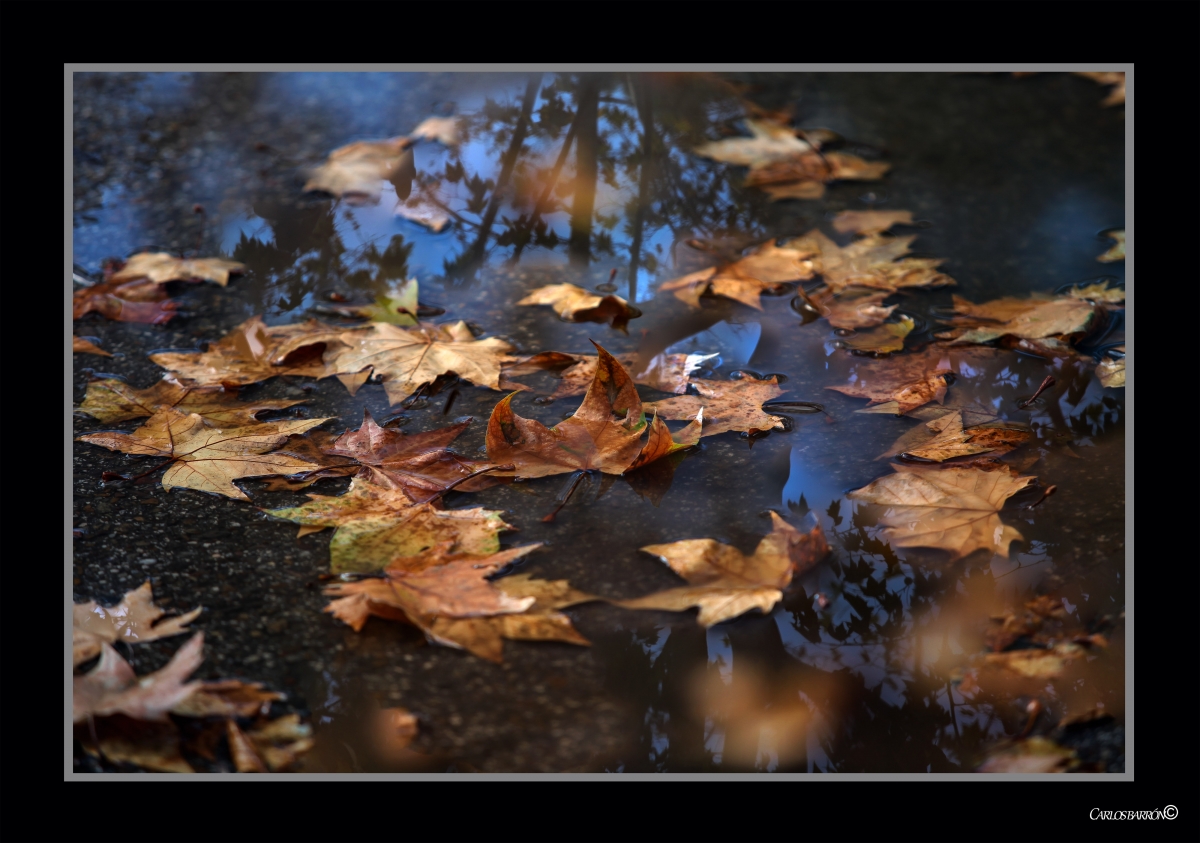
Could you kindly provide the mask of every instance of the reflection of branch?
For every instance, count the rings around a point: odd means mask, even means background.
[[[646,197],[650,187],[652,160],[653,115],[650,91],[646,86],[635,92],[633,88],[634,82],[630,77],[631,95],[636,97],[637,111],[642,124],[643,158],[639,180],[638,196],[633,227],[633,238],[630,246],[629,291],[629,301],[637,301],[637,276],[640,260]]]
[[[553,190],[557,183],[575,137],[578,125],[578,111],[570,125],[558,157],[553,167],[542,194],[538,199],[532,211],[527,224],[522,229],[524,236],[519,238],[509,263],[515,264],[528,241],[527,235],[531,232],[545,209]]]
[[[508,149],[505,154],[493,193],[479,226],[479,235],[469,251],[469,264],[474,264],[482,257],[492,225],[498,212],[502,194],[507,186],[527,133],[535,98],[540,88],[542,73],[536,72],[530,76],[523,99],[521,112]]]

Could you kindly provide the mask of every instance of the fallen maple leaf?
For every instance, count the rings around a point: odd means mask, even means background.
[[[558,609],[600,599],[570,587],[566,580],[549,581],[532,579],[529,574],[518,574],[494,581],[495,587],[512,599],[533,598],[535,602],[523,612],[476,618],[459,618],[439,617],[431,619],[422,629],[430,640],[449,646],[465,649],[475,655],[497,663],[502,662],[503,640],[554,641],[590,647],[590,642],[574,628],[569,617]]]
[[[754,432],[786,427],[782,419],[764,412],[761,407],[763,403],[783,394],[775,377],[761,380],[746,376],[738,380],[722,381],[695,379],[690,382],[698,392],[699,396],[685,395],[644,404],[645,409],[652,410],[663,418],[672,420],[693,419],[703,410],[703,423],[702,436],[710,436],[730,431]]]
[[[995,319],[996,316],[983,316],[984,313],[1016,312],[1013,316],[1000,324],[972,327],[956,338],[957,343],[982,343],[1008,336],[1024,339],[1068,338],[1085,334],[1094,326],[1098,310],[1090,302],[1071,296],[1047,300],[1029,300],[1032,306],[1018,311],[1019,301],[1005,300],[971,307],[964,315],[973,316],[977,319]]]
[[[367,329],[343,333],[339,339],[346,346],[326,355],[331,374],[367,376],[371,370],[382,379],[389,402],[395,405],[444,374],[453,373],[476,385],[498,390],[502,362],[514,347],[497,338],[477,340],[462,321],[446,327],[427,325],[406,329],[387,324],[374,323]],[[347,383],[353,395],[356,388]]]
[[[450,553],[453,542],[446,541],[410,556],[395,558],[383,571],[381,576],[348,583],[335,583],[326,587],[325,593],[336,598],[324,609],[359,632],[372,614],[391,619],[407,619],[418,625],[427,625],[435,617],[475,617],[522,612],[536,603],[533,597],[513,598],[498,590],[486,578],[505,566],[540,547],[536,544],[490,554]]]
[[[891,166],[885,163],[867,162],[857,156],[836,152],[821,154],[814,144],[800,139],[796,131],[776,121],[768,119],[746,119],[745,124],[753,137],[733,138],[702,144],[694,150],[696,154],[729,164],[749,166],[750,170],[746,180],[746,186],[770,185],[771,199],[794,198],[818,198],[824,194],[824,182],[842,179],[874,180],[880,178]]]
[[[325,162],[312,170],[303,191],[322,191],[354,203],[368,201],[375,204],[381,199],[383,182],[392,180],[407,164],[411,165],[412,140],[405,137],[398,137],[383,141],[359,141],[333,150]]]
[[[140,720],[165,721],[169,711],[197,690],[203,684],[198,681],[187,683],[183,681],[197,669],[202,661],[203,633],[197,633],[177,651],[168,664],[159,671],[139,678],[125,660],[106,642],[101,642],[100,661],[90,673],[74,677],[73,696],[73,721],[78,723],[90,717],[121,714]]]
[[[901,351],[904,346],[904,339],[915,327],[915,322],[911,317],[901,316],[897,321],[883,324],[848,337],[843,341],[846,347],[856,352],[869,353],[880,355]]]
[[[935,468],[893,464],[895,472],[846,495],[850,499],[888,507],[879,522],[884,526],[883,537],[895,547],[929,547],[947,550],[953,562],[982,548],[1007,558],[1011,542],[1023,538],[1017,530],[1004,524],[997,514],[1007,499],[1036,481],[1033,476],[1020,476],[1007,465],[996,465],[987,470],[974,466]]]
[[[111,280],[117,282],[145,279],[157,284],[178,280],[209,280],[226,287],[231,273],[243,273],[247,270],[244,264],[219,258],[184,259],[175,257],[168,253],[139,253],[128,258],[123,268],[113,274]]]
[[[691,273],[663,283],[659,290],[673,292],[676,297],[692,307],[699,307],[699,299],[706,293],[733,299],[756,309],[762,310],[760,297],[763,292],[780,289],[782,284],[811,278],[813,274],[812,258],[816,255],[816,251],[809,242],[791,241],[781,246],[768,242],[736,261]]]
[[[164,288],[150,281],[140,279],[132,281],[105,281],[74,291],[72,320],[77,320],[89,313],[96,312],[110,320],[154,324],[165,324],[177,315],[177,303],[169,298]]]
[[[73,336],[73,353],[88,353],[108,357],[113,357],[111,353],[106,351],[90,341],[77,336]]]
[[[939,462],[955,458],[983,453],[1002,454],[1013,450],[1031,439],[1033,434],[1028,430],[996,426],[973,427],[964,429],[963,413],[958,409],[926,423],[924,432],[919,429],[902,436],[882,458],[901,453],[904,457]]]
[[[805,297],[821,315],[825,317],[832,327],[850,330],[872,327],[883,324],[898,305],[883,306],[883,301],[891,294],[888,290],[882,292],[859,288],[849,288],[840,294],[836,294],[828,288],[823,288]]]
[[[792,248],[812,253],[811,264],[831,290],[840,294],[846,287],[857,286],[892,291],[904,288],[954,286],[956,281],[936,269],[945,259],[905,257],[917,235],[894,237],[873,233],[854,241],[845,247],[840,247],[819,230],[814,230],[789,244]]]
[[[197,385],[219,385],[238,386],[254,383],[279,375],[291,375],[320,378],[332,374],[321,360],[321,353],[329,344],[337,344],[346,331],[312,320],[302,323],[269,327],[264,324],[260,316],[254,316],[234,329],[203,352],[166,352],[149,355],[152,361],[175,374],[178,379]]]
[[[236,391],[217,386],[187,386],[168,378],[159,381],[147,389],[138,389],[116,378],[105,378],[89,381],[84,402],[79,406],[79,410],[104,423],[114,423],[140,417],[150,417],[163,408],[173,408],[185,413],[197,413],[211,426],[222,427],[250,425],[258,421],[257,416],[271,410],[281,410],[303,402],[296,400],[262,400],[251,402],[238,402]]]
[[[92,601],[73,605],[73,664],[77,666],[100,653],[102,644],[120,640],[126,643],[137,643],[189,632],[185,627],[201,613],[202,607],[180,616],[160,621],[165,611],[153,604],[151,583],[148,579],[141,587],[126,593],[117,605],[105,608]]]
[[[296,507],[266,511],[269,515],[301,524],[300,536],[330,527],[337,527],[330,544],[330,568],[334,573],[381,570],[400,556],[415,556],[432,546],[449,540],[461,552],[476,554],[496,553],[499,549],[499,532],[516,529],[502,520],[502,512],[481,508],[446,510],[429,503],[416,503],[401,488],[385,486],[355,476],[348,491],[340,496],[309,495],[309,502]]]
[[[609,323],[614,328],[626,334],[628,321],[641,315],[641,311],[629,305],[625,299],[615,295],[598,296],[573,284],[563,283],[539,287],[516,303],[521,306],[547,305],[552,307],[562,320],[570,322],[592,322]]]
[[[487,455],[493,463],[515,465],[511,475],[531,478],[582,470],[597,470],[609,474],[621,474],[629,468],[642,449],[640,438],[646,426],[642,416],[642,404],[629,374],[612,355],[594,342],[599,354],[596,373],[581,405],[571,417],[550,429],[537,421],[516,416],[510,403],[516,393],[510,394],[495,407],[490,417],[486,437]],[[615,422],[613,413],[623,413],[623,419]]]
[[[736,548],[710,539],[697,539],[647,546],[640,549],[658,557],[692,585],[629,600],[618,601],[617,605],[633,609],[662,609],[678,611],[695,606],[700,608],[697,622],[706,627],[736,617],[755,607],[767,614],[782,597],[782,592],[796,575],[804,573],[828,554],[829,548],[819,524],[807,533],[799,532],[772,511],[773,531],[761,540],[753,555],[747,556]]]
[[[1111,352],[1120,353],[1120,357],[1111,356],[1107,357],[1096,366],[1096,374],[1103,386],[1114,388],[1126,386],[1126,376],[1125,345],[1111,348]]]
[[[1125,232],[1123,229],[1114,231],[1107,232],[1107,236],[1116,243],[1096,259],[1099,261],[1104,262],[1113,262],[1125,260]]]
[[[324,423],[328,418],[260,423],[238,428],[224,429],[209,427],[201,416],[166,408],[159,410],[140,428],[132,433],[99,433],[82,436],[77,439],[128,454],[165,457],[172,463],[161,480],[165,492],[175,488],[186,488],[219,494],[247,501],[251,499],[233,484],[233,480],[251,477],[294,474],[317,470],[319,466],[287,455],[266,453],[285,443],[289,435],[298,434]]]
[[[880,404],[869,412],[904,414],[932,401],[943,402],[947,388],[946,373],[964,373],[963,365],[1007,352],[998,349],[966,346],[958,347],[934,344],[916,353],[897,355],[883,359],[862,359],[857,362],[849,384],[825,387],[850,396],[870,399],[868,406]]]
[[[833,228],[840,233],[873,234],[885,231],[897,224],[913,225],[912,211],[889,211],[873,210],[871,211],[843,211],[837,214],[832,221]]]
[[[1126,88],[1125,72],[1075,72],[1076,75],[1091,79],[1101,85],[1111,85],[1115,86],[1101,103],[1104,106],[1121,105],[1125,104]]]
[[[502,377],[507,379],[539,370],[560,369],[558,385],[548,398],[552,400],[584,394],[594,379],[599,358],[595,355],[583,355],[558,352],[543,352],[503,364]],[[714,354],[664,354],[653,357],[639,373],[630,371],[638,359],[636,354],[618,354],[614,356],[631,374],[634,383],[653,387],[661,391],[681,394],[686,392],[692,374],[718,355]],[[508,381],[508,388],[524,386]]]

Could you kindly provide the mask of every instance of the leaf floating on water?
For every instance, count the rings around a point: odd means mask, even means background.
[[[905,257],[916,236],[890,237],[879,234],[869,234],[841,248],[821,231],[815,230],[787,244],[792,248],[813,252],[812,266],[832,291],[839,293],[849,287],[858,286],[890,291],[908,288],[954,286],[955,280],[936,269],[945,259]]]
[[[875,328],[855,335],[844,340],[846,347],[855,351],[879,354],[888,354],[902,350],[904,346],[904,338],[916,327],[912,317],[902,316],[899,320],[882,324]]]
[[[883,538],[895,547],[925,547],[945,549],[953,562],[983,548],[1008,559],[1010,542],[1023,539],[1019,532],[1001,521],[998,514],[1006,499],[1037,481],[1033,476],[1020,476],[1011,468],[1001,464],[986,470],[976,467],[947,467],[935,468],[893,464],[895,472],[846,495],[850,499],[888,507],[878,522],[884,527]]]
[[[516,303],[522,306],[548,305],[552,307],[562,320],[574,322],[592,322],[609,323],[616,329],[626,333],[628,321],[641,315],[639,310],[630,306],[626,300],[616,295],[599,296],[572,284],[564,283],[538,288]]]
[[[747,376],[737,380],[723,381],[696,379],[690,382],[700,392],[698,396],[685,395],[645,404],[645,408],[652,410],[664,419],[681,420],[694,420],[703,410],[703,423],[702,436],[710,436],[730,431],[753,432],[785,428],[785,421],[762,410],[762,404],[784,394],[775,377],[762,380]]]
[[[882,325],[898,305],[883,306],[883,301],[892,293],[888,291],[876,292],[860,288],[849,288],[841,294],[834,294],[832,290],[826,289],[819,290],[808,297],[811,302],[834,328],[854,330]]]
[[[165,289],[159,285],[144,279],[129,281],[114,281],[110,280],[76,290],[73,295],[73,319],[77,320],[94,311],[108,320],[152,324],[165,324],[176,316],[177,303],[169,298]]]
[[[150,417],[163,408],[173,408],[181,412],[198,414],[211,426],[222,427],[250,425],[258,421],[258,415],[271,410],[281,410],[304,402],[300,400],[262,400],[250,402],[238,402],[237,390],[228,390],[220,386],[187,386],[168,378],[157,382],[147,389],[138,389],[114,377],[89,381],[84,402],[80,405],[79,410],[104,423],[113,423],[141,417]]]
[[[177,280],[203,280],[212,281],[223,287],[227,285],[231,274],[238,274],[246,272],[245,264],[220,258],[204,258],[188,259],[178,258],[168,253],[139,253],[128,258],[123,268],[113,274],[111,278],[112,282],[125,282],[137,279],[146,279],[156,284],[161,284]]]
[[[691,585],[616,603],[624,608],[681,611],[691,607],[699,607],[698,623],[707,627],[738,616],[756,607],[766,615],[782,597],[782,592],[795,576],[803,573],[821,561],[830,550],[819,524],[807,533],[799,532],[772,511],[773,531],[761,540],[753,555],[747,556],[736,548],[710,539],[696,539],[642,547],[644,552],[657,556]]]
[[[907,441],[902,445],[899,440],[884,457],[899,453],[918,459],[940,462],[955,458],[985,453],[996,455],[1006,453],[1020,446],[1032,438],[1031,431],[1005,427],[987,426],[964,429],[962,411],[955,411],[927,423],[926,428],[929,433],[916,442]]]
[[[324,163],[313,169],[303,189],[307,191],[322,191],[355,203],[362,202],[378,203],[381,197],[383,184],[394,177],[407,165],[411,166],[411,140],[402,136],[383,141],[359,141],[334,150]]]
[[[794,241],[781,247],[770,243],[764,244],[737,261],[698,271],[663,283],[658,289],[675,293],[675,297],[693,307],[699,307],[700,297],[707,293],[732,299],[762,311],[760,296],[782,284],[809,279],[813,273],[811,258],[816,254],[810,246]]]

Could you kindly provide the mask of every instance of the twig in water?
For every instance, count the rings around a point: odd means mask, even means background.
[[[1024,409],[1040,396],[1042,392],[1057,383],[1052,375],[1048,375],[1042,382],[1034,394],[1029,398],[1023,401],[1017,405],[1019,409]]]
[[[559,493],[557,498],[558,504],[554,510],[541,519],[545,523],[553,522],[557,514],[566,504],[573,494],[584,475],[589,472],[580,470],[575,472],[565,489]]]
[[[1041,496],[1034,502],[1026,507],[1027,509],[1031,509],[1039,505],[1056,491],[1057,487],[1056,485],[1051,485],[1045,488]]]

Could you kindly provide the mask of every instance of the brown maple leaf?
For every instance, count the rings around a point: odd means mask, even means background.
[[[234,329],[203,352],[166,352],[149,355],[152,361],[171,372],[182,382],[198,385],[216,385],[239,386],[259,382],[278,375],[291,375],[318,378],[332,374],[321,360],[321,354],[328,345],[339,343],[339,337],[347,333],[345,329],[334,328],[312,319],[304,323],[267,327],[260,316],[254,316]]]
[[[559,352],[542,352],[504,364],[502,376],[506,379],[541,370],[559,370],[559,383],[549,397],[553,400],[585,394],[594,378],[599,357],[595,355],[570,354]],[[658,354],[637,372],[632,371],[638,357],[635,353],[613,355],[630,373],[634,383],[649,386],[662,391],[681,394],[687,391],[691,375],[718,355],[714,354]],[[523,386],[506,380],[508,388]]]
[[[166,289],[148,280],[140,279],[131,281],[118,281],[108,280],[76,290],[73,295],[73,320],[77,320],[89,313],[96,312],[110,320],[154,324],[165,324],[176,316],[177,303],[168,297]]]
[[[1011,467],[1001,464],[983,468],[975,466],[930,467],[893,464],[895,472],[847,495],[850,499],[888,507],[879,522],[884,526],[883,537],[895,547],[927,547],[945,549],[953,562],[982,548],[1007,558],[1011,541],[1023,539],[1019,532],[1001,521],[998,514],[1006,499],[1037,481],[1033,476],[1020,476]]]
[[[514,348],[499,338],[477,340],[462,321],[445,327],[425,325],[407,329],[388,324],[374,323],[367,328],[342,334],[339,339],[345,346],[326,354],[330,374],[361,376],[360,384],[372,372],[382,379],[389,402],[394,406],[442,375],[452,373],[478,386],[498,389],[502,362]],[[355,387],[347,383],[353,395]]]
[[[598,296],[573,284],[564,283],[544,286],[533,291],[516,303],[521,306],[546,305],[552,307],[562,320],[570,322],[590,322],[609,323],[615,329],[627,334],[628,320],[641,316],[641,311],[631,305],[624,299],[615,295]]]
[[[1033,339],[1058,338],[1065,341],[1086,334],[1095,326],[1099,309],[1090,302],[1074,296],[1065,296],[1052,299],[1027,299],[1022,309],[1022,300],[1004,299],[975,306],[961,299],[956,299],[956,312],[969,318],[960,321],[969,329],[949,333],[958,334],[956,343],[983,343],[1004,337],[1013,337],[1019,339]]]
[[[118,640],[128,643],[154,640],[187,632],[186,626],[202,612],[201,607],[181,616],[160,620],[165,612],[153,603],[151,582],[147,580],[141,587],[126,593],[117,605],[105,608],[92,601],[73,605],[73,664],[77,666],[100,653],[102,643],[112,643]]]
[[[762,411],[762,404],[782,394],[775,377],[760,380],[747,376],[737,380],[723,381],[695,379],[690,382],[699,392],[698,396],[686,395],[646,403],[645,408],[653,411],[663,418],[672,420],[693,419],[703,410],[703,423],[702,436],[710,436],[730,431],[755,432],[785,427],[784,420]]]
[[[359,476],[354,478],[348,491],[340,496],[309,495],[309,502],[296,507],[265,511],[269,515],[301,524],[300,535],[332,527],[337,528],[330,544],[331,569],[335,572],[382,570],[398,557],[415,556],[432,546],[448,541],[462,553],[489,554],[499,551],[498,532],[514,529],[502,519],[502,513],[481,508],[447,510],[430,503],[416,503],[401,487],[376,484]]]
[[[812,258],[818,253],[809,242],[791,241],[781,246],[768,242],[736,261],[697,271],[663,283],[659,290],[672,292],[679,299],[692,307],[698,307],[701,296],[707,293],[732,299],[762,311],[760,297],[765,290],[771,292],[781,289],[785,283],[809,279],[813,274]]]
[[[131,433],[99,433],[82,436],[77,440],[134,455],[165,457],[171,463],[161,481],[165,491],[175,488],[189,488],[249,501],[249,497],[233,484],[234,480],[251,477],[294,474],[317,470],[319,466],[287,455],[266,453],[285,443],[290,435],[301,433],[325,422],[330,418],[259,423],[239,428],[223,429],[208,426],[199,414],[186,414],[170,408],[159,409],[142,427]]]
[[[955,410],[930,421],[924,426],[924,430],[917,428],[899,439],[888,452],[877,459],[890,457],[900,453],[906,458],[939,462],[961,457],[991,452],[995,456],[1011,451],[1027,442],[1033,437],[1029,430],[1006,426],[990,425],[965,427],[962,410]]]
[[[88,353],[100,356],[113,357],[111,353],[103,349],[89,340],[76,336],[72,336],[73,344],[72,349],[74,353]]]
[[[168,253],[139,253],[128,258],[122,268],[113,274],[111,280],[115,282],[131,281],[135,279],[145,279],[156,284],[162,284],[172,281],[210,280],[221,286],[227,286],[230,274],[245,272],[246,268],[244,264],[219,258],[184,259],[175,257]]]
[[[92,717],[120,714],[139,720],[167,721],[167,713],[202,686],[200,681],[184,682],[199,666],[203,659],[203,633],[197,633],[177,651],[168,664],[159,671],[139,678],[125,660],[106,641],[100,644],[101,654],[99,664],[87,674],[74,677],[73,698],[73,721],[78,723]]]
[[[904,339],[915,327],[915,322],[911,317],[903,316],[893,322],[886,322],[868,330],[861,331],[843,340],[845,347],[855,352],[882,355],[901,351],[904,346]]]
[[[826,287],[806,296],[809,303],[835,328],[852,330],[873,327],[883,324],[898,305],[884,306],[883,302],[891,293],[887,291],[872,291],[868,289],[850,287],[838,295]]]
[[[937,270],[943,259],[905,257],[917,235],[893,237],[873,233],[854,241],[845,247],[840,247],[820,231],[814,230],[789,244],[794,249],[812,253],[811,264],[830,289],[838,294],[848,287],[857,286],[890,291],[912,287],[931,287],[952,286],[957,283],[953,279]]]
[[[354,203],[367,202],[376,203],[381,199],[383,182],[392,181],[406,166],[411,167],[412,157],[412,140],[406,137],[398,137],[383,141],[359,141],[333,150],[324,163],[313,169],[303,191],[322,191]]]
[[[647,426],[642,417],[642,402],[627,372],[614,357],[594,342],[599,354],[595,376],[581,405],[571,417],[550,429],[537,421],[516,416],[510,403],[516,393],[510,394],[495,407],[489,420],[486,441],[488,457],[493,463],[515,465],[511,475],[531,478],[583,470],[598,470],[607,474],[620,474],[628,469],[642,450],[641,436]],[[623,414],[620,420],[614,420],[614,413]]]
[[[258,416],[267,411],[284,409],[304,402],[297,400],[262,400],[251,402],[238,402],[236,391],[217,386],[186,386],[170,378],[165,378],[146,389],[138,389],[116,378],[103,378],[89,381],[84,402],[77,409],[104,423],[114,423],[140,417],[150,417],[163,408],[173,408],[181,412],[199,414],[210,426],[227,427],[250,425],[258,421]]]
[[[943,402],[948,385],[945,376],[950,373],[963,374],[963,365],[1007,353],[996,349],[965,346],[961,347],[933,344],[919,352],[893,356],[882,359],[858,358],[849,384],[825,387],[850,396],[870,399],[868,406],[881,405],[867,412],[904,414],[932,401]]]
[[[703,144],[694,150],[696,154],[729,164],[749,166],[750,170],[745,181],[747,186],[766,186],[773,200],[788,198],[814,199],[824,195],[824,182],[846,179],[877,180],[891,167],[887,163],[867,162],[856,156],[838,152],[819,153],[816,133],[798,132],[772,119],[746,119],[745,124],[753,137],[730,138]],[[809,140],[802,140],[797,134],[806,136]]]
[[[534,605],[534,598],[513,598],[498,590],[486,579],[508,564],[540,547],[536,544],[490,554],[450,553],[453,542],[443,542],[414,555],[396,558],[383,570],[382,575],[353,582],[332,584],[325,588],[325,593],[336,598],[324,609],[359,632],[370,615],[394,619],[406,619],[418,625],[435,617],[477,617],[521,612]]]
[[[762,539],[753,555],[747,556],[736,548],[710,539],[696,539],[647,546],[640,549],[658,557],[688,582],[690,586],[672,589],[632,600],[618,601],[617,605],[633,609],[661,609],[680,611],[695,606],[700,608],[697,622],[706,627],[736,617],[755,607],[767,615],[782,597],[782,592],[795,576],[803,573],[815,565],[828,554],[829,548],[819,524],[807,533],[798,531],[772,511],[772,532]]]

